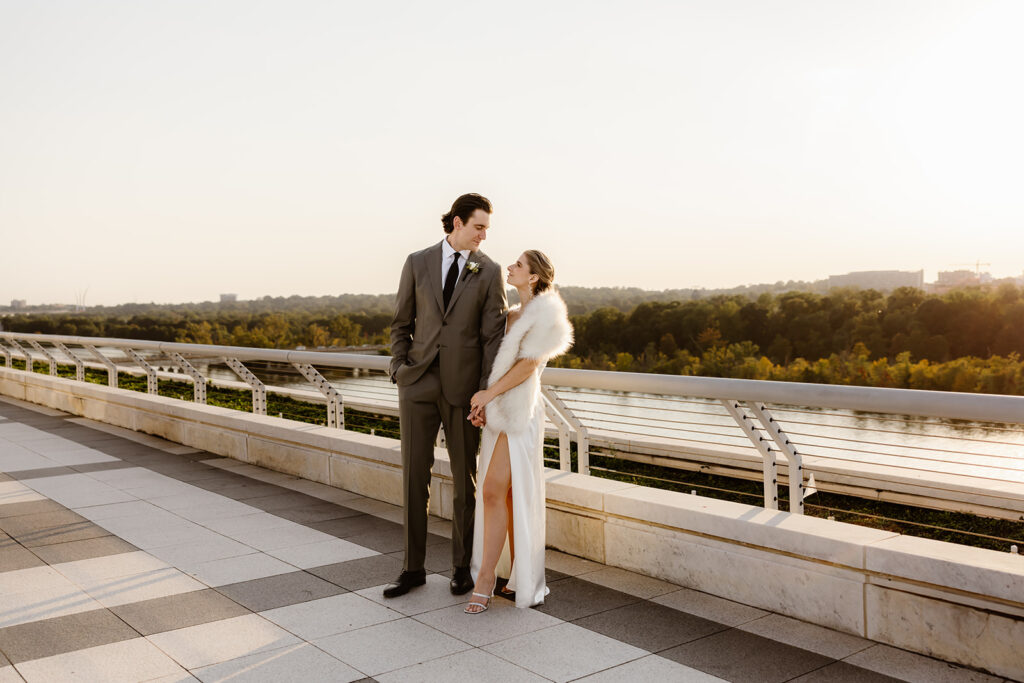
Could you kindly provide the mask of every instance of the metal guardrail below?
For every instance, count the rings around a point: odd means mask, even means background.
[[[791,512],[803,513],[803,500],[817,489],[888,498],[1015,519],[1024,518],[1024,397],[547,368],[542,375],[544,408],[559,443],[558,467],[569,471],[574,441],[578,472],[589,475],[592,450],[630,460],[763,480],[764,507],[779,509],[778,483],[788,484]],[[343,429],[345,404],[370,412],[395,415],[396,391],[385,376],[390,358],[379,356],[0,332],[0,352],[9,368],[14,357],[23,358],[29,371],[41,357],[54,375],[58,364],[75,365],[77,379],[84,380],[84,366],[107,369],[110,386],[116,387],[118,371],[146,375],[148,392],[155,393],[164,367],[180,370],[173,378],[193,382],[193,401],[205,403],[207,385],[225,385],[225,379],[208,377],[211,365],[224,365],[239,379],[229,384],[252,391],[252,412],[266,415],[269,378],[253,372],[254,363],[267,363],[296,371],[316,392],[274,388],[275,393],[299,393],[327,404],[327,426]],[[323,374],[345,369],[361,375],[354,379],[331,380]]]

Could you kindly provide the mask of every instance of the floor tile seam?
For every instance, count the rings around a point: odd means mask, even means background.
[[[834,660],[805,672],[793,676],[785,681],[785,683],[789,683],[789,682],[811,674],[833,665],[841,660],[832,659]],[[868,671],[867,669],[851,664],[851,666],[855,666],[859,670],[864,671]]]
[[[542,672],[536,671],[520,664],[510,660],[498,653],[485,649],[501,642],[505,642],[513,638],[511,638],[475,648],[500,659],[505,662],[547,680],[553,680],[544,675]],[[529,635],[538,633],[561,626],[567,623],[573,623],[564,621],[560,624],[556,624],[533,631],[526,634],[520,634],[514,637],[521,637],[524,635]],[[644,650],[642,655],[616,664],[615,666],[619,666],[651,655],[652,653]],[[577,678],[584,678],[598,672],[592,672]],[[622,642],[612,638],[611,639],[617,642]],[[643,648],[635,648],[641,650]],[[607,638],[609,636],[603,636]],[[627,643],[622,643],[627,645]]]

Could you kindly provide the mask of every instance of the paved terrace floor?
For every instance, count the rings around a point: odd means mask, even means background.
[[[446,681],[866,681],[997,681],[1001,679],[551,550],[547,556],[550,597],[540,608],[521,610],[499,597],[483,616],[463,615],[464,601],[448,593],[449,551],[447,522],[432,521],[427,585],[395,600],[384,601],[380,590],[400,572],[402,539],[398,507],[117,428],[3,398],[0,407],[0,683],[12,681]]]

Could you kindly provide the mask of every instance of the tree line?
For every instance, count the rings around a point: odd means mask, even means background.
[[[1024,394],[1024,291],[1009,283],[994,289],[966,288],[935,296],[907,287],[885,295],[873,290],[791,291],[780,294],[735,294],[698,298],[643,301],[624,310],[623,304],[643,290],[562,288],[572,315],[577,340],[571,352],[556,362],[559,366],[627,371]],[[394,295],[343,295],[339,297],[278,297],[244,302],[108,308],[64,315],[16,315],[3,318],[4,328],[11,331],[143,339],[268,348],[329,347],[387,343]],[[607,305],[594,307],[603,295]]]

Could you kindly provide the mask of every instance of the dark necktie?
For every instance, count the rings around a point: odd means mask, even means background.
[[[445,312],[447,311],[459,274],[459,262],[461,254],[456,252],[455,256],[446,276],[443,291],[443,300]]]

